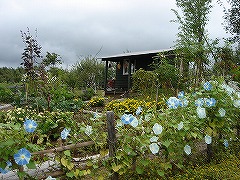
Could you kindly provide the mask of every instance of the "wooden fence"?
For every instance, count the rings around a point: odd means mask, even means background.
[[[50,160],[43,163],[41,163],[43,164],[39,166],[38,165],[36,170],[32,170],[26,169],[21,168],[21,171],[25,171],[31,176],[37,176],[38,179],[44,179],[48,177],[48,176],[57,177],[65,174],[61,169],[60,167],[55,164],[58,163]],[[109,152],[108,157],[113,157],[115,156],[116,148],[116,137],[114,113],[111,111],[107,111],[106,114],[107,120],[108,142]],[[85,142],[68,145],[40,151],[31,153],[32,155],[36,155],[53,154],[55,153],[78,148],[82,148],[88,146],[94,145],[96,143],[93,141],[87,141],[89,142]],[[0,179],[10,179],[14,180],[14,179],[18,180],[17,172],[16,170],[2,175],[0,173]],[[98,155],[93,155],[95,156],[90,156],[87,158],[77,158],[79,159],[79,163],[81,163],[81,160],[92,159],[96,158],[96,159],[100,156]],[[113,180],[117,180],[118,178],[118,174],[114,172],[111,178]],[[84,167],[84,163],[83,166],[81,167]]]

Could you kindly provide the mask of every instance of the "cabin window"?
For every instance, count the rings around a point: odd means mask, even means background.
[[[128,75],[129,69],[128,71],[129,65],[129,60],[124,60],[123,63],[123,75]],[[131,74],[134,73],[135,69],[135,60],[134,63],[131,63]]]

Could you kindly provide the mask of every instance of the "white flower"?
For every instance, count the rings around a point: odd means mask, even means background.
[[[157,142],[159,138],[156,136],[154,136],[150,138],[150,142]]]
[[[159,147],[157,143],[153,143],[149,145],[150,151],[154,154],[158,153],[159,151]]]
[[[54,178],[50,176],[49,176],[44,180],[56,180],[56,178]]]
[[[206,118],[206,113],[205,108],[197,107],[197,113],[199,118],[201,119]]]
[[[87,125],[85,131],[85,135],[86,133],[89,137],[92,133],[92,126]]]
[[[235,106],[233,107],[239,108],[240,106],[240,100],[234,100],[233,105]]]
[[[155,123],[153,127],[153,132],[157,135],[161,134],[163,129],[162,126],[157,123]]]
[[[137,118],[135,116],[134,118],[131,122],[130,125],[135,128],[136,127],[137,127],[139,123]]]
[[[185,145],[184,150],[184,152],[188,155],[192,154],[191,153],[191,147],[189,145]]]
[[[183,127],[184,126],[182,120],[178,125],[178,130],[181,130]]]
[[[224,117],[226,113],[225,109],[221,108],[218,110],[218,111],[221,117]]]
[[[212,142],[212,137],[208,135],[207,136],[206,134],[205,139],[206,144],[211,144]]]

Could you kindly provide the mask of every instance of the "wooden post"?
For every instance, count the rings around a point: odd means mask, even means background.
[[[104,91],[106,94],[107,90],[108,76],[108,60],[106,60],[105,69],[105,78],[104,82],[105,80],[104,85]]]
[[[207,162],[210,163],[212,158],[213,158],[213,154],[212,145],[211,144],[207,144]]]
[[[107,114],[107,122],[108,136],[109,152],[109,157],[114,159],[112,160],[116,161],[115,160],[115,158],[114,158],[116,153],[116,134],[114,122],[114,112],[110,111],[107,111],[106,116]],[[118,178],[118,173],[114,172],[111,178],[111,180],[117,180]]]

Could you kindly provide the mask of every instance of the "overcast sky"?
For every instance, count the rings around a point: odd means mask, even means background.
[[[119,54],[128,50],[133,52],[171,48],[174,44],[178,30],[178,25],[169,21],[177,19],[171,9],[178,10],[175,4],[175,0],[0,0],[0,67],[18,67],[22,61],[21,57],[24,47],[21,37],[20,30],[26,32],[28,26],[32,35],[35,35],[35,29],[37,29],[37,38],[38,42],[42,47],[42,55],[45,56],[47,52],[59,54],[62,58],[64,68],[70,67],[79,60],[79,57],[85,57],[89,55],[94,55],[101,49],[97,57]],[[223,9],[213,0],[213,7],[208,26],[207,26],[211,39],[226,37],[227,36],[221,24],[223,21]]]

